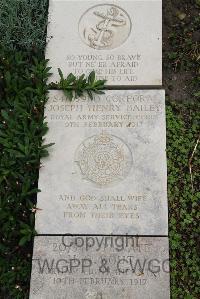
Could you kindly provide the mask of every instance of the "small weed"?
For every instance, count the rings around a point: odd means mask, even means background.
[[[100,94],[104,94],[103,89],[105,89],[105,84],[106,80],[96,80],[94,71],[91,72],[87,78],[86,78],[84,74],[77,78],[71,72],[65,79],[62,72],[60,68],[58,70],[60,77],[60,82],[56,84],[54,83],[50,84],[50,88],[55,89],[59,89],[63,91],[66,97],[69,101],[71,101],[75,98],[81,97],[84,93],[87,93],[90,99],[93,100],[93,93]]]

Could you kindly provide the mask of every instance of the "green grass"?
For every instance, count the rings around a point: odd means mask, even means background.
[[[198,210],[200,199],[200,192],[198,192],[200,177],[199,168],[200,152],[198,147],[191,162],[192,166],[192,181],[189,169],[189,161],[199,137],[200,112],[200,103],[184,105],[167,104],[167,146],[168,168],[168,189],[169,211],[169,230],[170,244],[171,288],[172,298],[186,298],[191,299],[198,298],[199,289],[198,282],[198,278],[200,275],[200,263],[198,243],[199,229],[199,217]]]
[[[1,269],[0,273],[1,289],[1,294],[7,298],[23,298],[27,293],[30,275],[31,257],[31,243],[34,232],[34,214],[32,210],[35,206],[36,200],[38,173],[40,166],[40,157],[47,155],[47,149],[42,144],[42,138],[47,131],[47,127],[43,117],[43,109],[47,98],[46,96],[47,88],[46,81],[47,77],[46,62],[42,60],[31,59],[26,55],[16,51],[13,53],[3,53],[1,50],[0,67],[0,91],[0,108],[1,112],[0,121],[0,150],[2,154],[0,158],[0,206],[1,210],[0,217],[0,224],[2,232],[2,238],[0,244],[0,265]]]
[[[0,221],[1,232],[0,251],[0,298],[10,299],[28,298],[32,249],[32,243],[34,232],[34,210],[36,199],[38,176],[40,165],[40,158],[47,154],[47,148],[42,147],[42,139],[47,130],[47,126],[44,122],[43,113],[44,105],[47,99],[47,88],[46,84],[47,74],[46,63],[43,56],[45,43],[45,34],[47,21],[46,16],[47,8],[46,1],[0,0],[0,108],[1,112],[0,117]],[[172,98],[169,91],[166,110],[167,121],[168,190],[169,206],[169,224],[171,267],[171,288],[172,298],[199,299],[198,280],[199,273],[198,243],[197,239],[199,233],[198,224],[199,220],[198,207],[200,197],[199,188],[199,171],[200,145],[196,149],[191,161],[192,171],[192,181],[189,168],[189,161],[199,137],[200,108],[199,45],[193,38],[191,33],[196,32],[199,28],[199,19],[197,15],[188,23],[180,22],[172,28],[169,38],[169,48],[164,53],[164,72],[181,75],[186,72],[191,74],[189,82],[182,82],[189,91],[188,99],[182,103],[177,103],[176,98]],[[166,81],[166,87],[171,85],[170,80]]]
[[[167,47],[164,48],[164,74],[170,74],[169,78],[165,78],[166,86],[169,91],[167,109],[167,147],[168,169],[168,184],[169,218],[170,255],[171,275],[171,294],[173,299],[180,298],[195,299],[199,298],[200,285],[198,281],[200,276],[199,239],[199,235],[200,231],[199,226],[200,214],[199,210],[200,196],[200,133],[200,28],[199,1],[192,1],[193,3],[184,0],[179,4],[180,12],[185,13],[185,17],[182,21],[177,17],[173,17],[173,27],[170,28],[170,32],[167,41],[165,40]],[[176,89],[177,98],[172,98]],[[175,77],[179,78],[177,81],[169,80]]]
[[[46,15],[48,7],[48,0],[0,0],[0,44],[4,49],[13,50],[22,50],[34,53],[36,53],[39,51],[43,51],[45,46],[46,40],[46,30],[47,20]]]

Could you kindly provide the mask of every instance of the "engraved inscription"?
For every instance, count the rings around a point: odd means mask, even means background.
[[[118,47],[126,41],[130,33],[131,29],[131,22],[130,18],[126,12],[121,8],[115,5],[106,4],[102,4],[93,7],[86,11],[79,21],[79,33],[82,39],[86,44],[92,48],[99,50],[112,49]]]
[[[124,298],[156,298],[169,299],[169,269],[168,242],[167,238],[120,236],[74,236],[64,235],[62,236],[36,236],[34,247],[30,299],[48,298],[53,299],[109,299],[114,298],[119,299]],[[43,285],[40,289],[37,294],[33,291],[35,288],[35,279],[43,281]],[[43,256],[34,254],[38,248],[47,256],[44,260]],[[45,243],[45,239],[49,239],[49,244]],[[152,294],[150,297],[145,294]]]
[[[82,175],[84,179],[88,180],[94,183],[100,187],[105,187],[116,182],[123,180],[128,174],[131,168],[132,164],[132,155],[130,150],[128,146],[119,138],[115,136],[105,133],[104,133],[90,137],[82,142],[76,152],[75,161],[78,165]]]

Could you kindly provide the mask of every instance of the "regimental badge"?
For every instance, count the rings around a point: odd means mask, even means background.
[[[75,161],[83,178],[94,183],[99,187],[105,187],[111,185],[124,179],[128,174],[132,166],[132,154],[129,148],[122,139],[110,134],[105,133],[101,133],[101,134],[90,137],[83,141],[78,148],[75,155]]]
[[[101,4],[103,5],[98,5],[93,7],[85,12],[81,18],[79,24],[79,32],[83,41],[90,47],[98,50],[111,49],[118,47],[126,41],[130,33],[132,25],[130,18],[126,12],[121,8],[115,5],[105,4]]]

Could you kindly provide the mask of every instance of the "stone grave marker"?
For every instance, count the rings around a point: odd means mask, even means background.
[[[107,79],[107,84],[122,90],[106,90],[104,95],[96,95],[93,102],[85,96],[71,102],[67,101],[62,91],[51,90],[45,109],[45,114],[49,129],[44,143],[55,143],[49,150],[50,155],[42,160],[39,179],[39,187],[41,191],[38,195],[36,219],[36,230],[39,235],[35,237],[30,292],[30,299],[123,299],[166,299],[170,299],[169,266],[167,187],[165,101],[165,91],[160,89],[143,89],[139,86],[158,86],[162,84],[162,0],[119,0],[115,1],[103,0],[50,0],[46,56],[52,69],[51,81],[59,81],[57,69],[61,68],[65,76],[71,72],[77,76],[95,71],[98,79]],[[136,86],[139,90],[124,90]]]
[[[35,241],[33,259],[30,299],[110,299],[133,299],[138,298],[151,299],[169,299],[169,281],[168,238],[164,237],[141,237],[137,238],[125,236],[118,237],[108,236],[62,236],[36,236]]]
[[[99,1],[93,0],[89,1],[83,0],[50,0],[49,17],[47,40],[46,58],[50,59],[49,64],[52,68],[53,75],[49,81],[56,81],[60,79],[56,68],[61,68],[65,74],[71,73],[78,75],[87,74],[95,69],[96,74],[99,79],[107,78],[107,85],[117,86],[162,85],[162,0],[137,0]]]
[[[36,229],[39,234],[100,234],[161,235],[167,235],[168,230],[167,221],[168,216],[167,209],[167,186],[165,124],[165,99],[163,90],[151,90],[119,91],[107,90],[104,95],[96,95],[94,101],[81,98],[68,103],[62,91],[50,91],[45,113],[49,128],[45,142],[56,144],[49,149],[50,155],[42,161],[42,167],[40,171],[39,187],[43,191],[38,194],[36,221]]]

